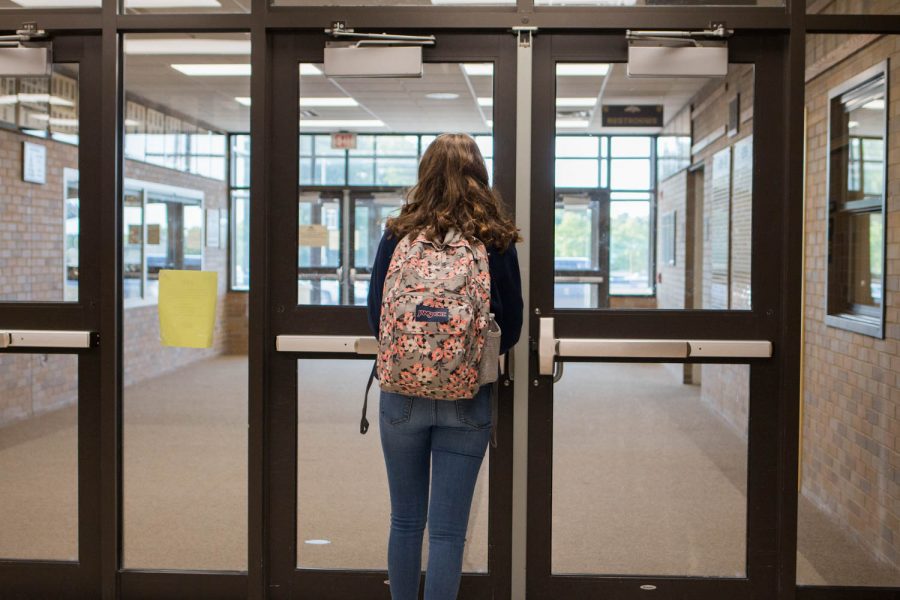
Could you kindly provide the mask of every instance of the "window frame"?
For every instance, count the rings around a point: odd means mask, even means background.
[[[125,191],[131,191],[140,193],[141,199],[142,221],[142,287],[141,298],[124,298],[124,289],[122,301],[124,309],[158,305],[158,298],[147,298],[147,292],[148,274],[146,244],[147,227],[146,210],[150,195],[169,196],[185,205],[199,207],[202,215],[201,221],[200,270],[205,270],[206,264],[206,221],[205,217],[206,213],[205,194],[200,190],[173,186],[126,178],[123,182],[122,188],[123,192],[120,202],[124,202]]]
[[[830,90],[828,96],[827,162],[826,175],[828,216],[826,237],[827,243],[825,311],[825,326],[849,331],[884,340],[886,311],[887,235],[887,192],[888,188],[890,88],[889,60],[884,60]],[[847,189],[846,165],[852,160],[848,149],[836,157],[834,143],[838,137],[834,129],[843,113],[843,96],[871,84],[878,79],[883,79],[884,106],[881,128],[883,132],[884,148],[880,200],[870,199],[856,199],[845,201],[842,195]],[[850,250],[849,245],[839,254],[835,241],[836,217],[842,214],[846,215],[863,214],[880,215],[882,220],[882,253],[881,257],[882,291],[880,307],[861,306],[850,301],[845,289],[848,273],[833,267],[838,256],[845,257]],[[839,106],[841,110],[839,115],[835,109]],[[845,132],[841,121],[842,137]],[[864,179],[862,173],[860,179],[861,186]],[[860,155],[860,169],[863,163]]]

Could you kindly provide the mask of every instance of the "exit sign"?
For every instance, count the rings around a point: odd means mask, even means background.
[[[349,150],[356,149],[357,145],[357,133],[341,132],[331,134],[331,149]]]

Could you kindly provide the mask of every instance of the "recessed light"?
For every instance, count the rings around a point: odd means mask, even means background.
[[[143,124],[139,121],[131,119],[127,119],[124,121],[124,125],[128,127],[137,127]]]
[[[562,63],[557,65],[556,70],[557,76],[606,76],[609,70],[609,65],[604,63]]]
[[[300,120],[300,127],[305,128],[362,128],[383,127],[384,123],[380,120],[351,120],[353,119],[342,120],[312,119]]]
[[[556,128],[585,128],[589,126],[589,121],[580,119],[557,119],[556,124]]]
[[[480,106],[492,106],[493,104],[493,98],[491,97],[480,97],[476,99],[478,100],[477,101]]]
[[[435,100],[453,100],[458,98],[459,94],[455,93],[443,92],[427,93],[426,96],[427,98]]]
[[[124,53],[130,55],[251,55],[251,44],[249,40],[207,39],[184,38],[148,39],[134,39],[127,36],[124,42]]]
[[[556,106],[561,107],[579,107],[583,106],[588,107],[592,106],[596,103],[597,99],[596,97],[562,97],[556,99]]]
[[[344,96],[346,97],[300,97],[300,106],[307,107],[355,107],[360,104],[353,98]]]
[[[859,122],[855,121],[849,121],[848,126],[848,128],[855,128],[859,126]]]
[[[125,9],[132,8],[220,8],[221,4],[216,0],[125,0]]]
[[[325,545],[330,544],[332,543],[328,540],[320,539],[312,539],[308,540],[305,540],[305,543],[311,545]]]
[[[101,0],[13,0],[14,3],[25,8],[75,8],[94,7],[99,8],[101,5]]]
[[[229,64],[172,64],[171,67],[186,75],[193,76],[250,76],[251,72],[251,65],[248,63],[243,64],[239,63]]]
[[[466,74],[470,76],[493,76],[493,64],[487,63],[463,63],[462,67]]]
[[[358,106],[358,102],[354,99],[349,97],[323,97],[319,98],[300,98],[299,105],[303,107],[354,107]],[[235,97],[236,101],[245,106],[251,106],[251,97]]]

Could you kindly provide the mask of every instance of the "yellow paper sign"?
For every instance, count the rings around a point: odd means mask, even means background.
[[[159,270],[159,318],[161,343],[166,346],[198,348],[208,348],[212,345],[215,320],[217,289],[217,271]]]

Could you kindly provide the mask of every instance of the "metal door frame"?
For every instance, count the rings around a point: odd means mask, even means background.
[[[327,38],[321,31],[270,33],[271,55],[266,105],[272,109],[266,177],[269,188],[269,207],[265,255],[269,283],[267,303],[269,325],[265,355],[268,378],[265,455],[267,521],[264,530],[268,564],[268,595],[273,598],[353,599],[363,597],[379,597],[385,593],[385,571],[297,569],[296,565],[297,473],[297,358],[360,358],[355,354],[275,352],[275,336],[284,335],[370,336],[365,307],[339,306],[297,306],[296,281],[297,198],[299,175],[299,62],[321,63]],[[468,33],[438,32],[435,47],[423,49],[425,62],[494,62],[494,118],[496,184],[512,212],[515,187],[515,36],[504,32]],[[511,386],[502,386],[498,450],[491,450],[489,483],[488,574],[463,574],[460,593],[465,598],[508,597],[510,583],[512,446],[510,432],[512,420]],[[387,543],[388,523],[384,523],[385,539]]]
[[[597,35],[539,35],[535,36],[532,134],[531,277],[529,317],[533,340],[539,333],[539,317],[554,317],[559,337],[576,338],[758,339],[774,341],[776,350],[773,359],[740,359],[727,362],[750,363],[751,415],[748,433],[747,555],[746,578],[715,578],[621,575],[552,575],[551,568],[553,377],[538,375],[536,360],[531,360],[528,443],[528,507],[527,594],[534,599],[577,597],[644,598],[647,592],[639,587],[646,584],[657,586],[654,593],[667,598],[717,599],[788,598],[779,593],[781,568],[794,564],[792,559],[782,566],[775,557],[795,556],[796,530],[783,513],[785,504],[796,504],[795,474],[786,445],[796,444],[797,422],[781,410],[795,403],[799,392],[796,375],[792,381],[787,374],[799,373],[799,342],[790,338],[787,325],[797,299],[789,294],[802,275],[784,256],[796,255],[799,220],[792,220],[786,135],[789,130],[786,81],[789,76],[786,34],[740,31],[729,41],[731,63],[754,63],[754,162],[752,244],[752,274],[753,306],[751,311],[697,310],[693,311],[554,309],[553,286],[542,284],[553,271],[553,216],[550,203],[540,201],[555,194],[553,179],[555,120],[555,95],[545,91],[555,89],[555,62],[627,62],[627,47],[624,32]],[[669,363],[672,359],[648,358],[643,360]],[[773,281],[786,282],[784,286],[766,285]]]
[[[101,552],[101,366],[115,351],[114,334],[101,319],[101,310],[114,310],[106,288],[101,287],[102,241],[108,241],[109,235],[104,238],[101,217],[106,210],[100,194],[101,161],[93,150],[100,143],[101,37],[94,35],[54,35],[53,40],[53,64],[78,63],[79,119],[78,169],[79,173],[79,256],[78,302],[0,302],[0,329],[49,330],[56,332],[91,331],[90,347],[81,349],[44,346],[3,348],[0,354],[68,354],[77,356],[77,520],[78,558],[75,562],[44,559],[0,559],[0,590],[12,596],[70,598],[96,597],[99,593]]]

